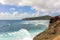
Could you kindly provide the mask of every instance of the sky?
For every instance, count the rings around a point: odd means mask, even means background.
[[[34,0],[0,0],[0,20],[19,20],[24,18],[35,17],[47,15],[53,16],[60,15],[60,0],[36,0],[38,1]]]

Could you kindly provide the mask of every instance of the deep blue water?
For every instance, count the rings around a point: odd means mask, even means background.
[[[22,40],[27,40],[29,39],[24,39],[25,37],[28,38],[28,37],[32,40],[34,39],[31,39],[38,34],[42,32],[46,29],[47,29],[49,24],[49,20],[30,20],[32,21],[24,20],[26,21],[22,20],[0,20],[0,40],[4,40],[4,39],[7,40],[19,40],[17,39]],[[32,38],[30,38],[31,36]],[[3,39],[1,39],[1,38],[2,38]]]

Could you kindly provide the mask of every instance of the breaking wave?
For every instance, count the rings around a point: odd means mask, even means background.
[[[22,29],[16,32],[14,32],[8,33],[0,34],[0,40],[33,40],[33,39],[30,34],[26,29]]]

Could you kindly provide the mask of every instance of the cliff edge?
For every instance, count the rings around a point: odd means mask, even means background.
[[[47,29],[43,32],[39,34],[35,37],[34,38],[33,40],[56,40],[60,40],[60,39],[57,38],[59,37],[60,38],[59,34],[60,36],[60,15],[55,17],[54,17],[50,19],[49,28]]]

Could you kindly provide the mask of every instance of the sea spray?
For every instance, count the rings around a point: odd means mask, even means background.
[[[5,33],[0,35],[0,40],[2,39],[3,40],[33,40],[33,39],[28,31],[29,30],[23,29],[20,30],[16,32],[9,33]]]
[[[0,40],[33,40],[33,37],[35,37],[38,34],[43,31],[48,27],[48,23],[49,21],[48,21],[47,20],[45,21],[45,20],[40,20],[38,21],[36,20],[36,21],[21,21],[19,20],[19,21],[14,21],[14,20],[6,21],[4,22],[2,21],[2,22],[0,22],[0,25],[1,27],[0,27]],[[5,22],[7,22],[5,23]],[[3,22],[3,23],[2,22]],[[2,24],[1,23],[2,23]]]

